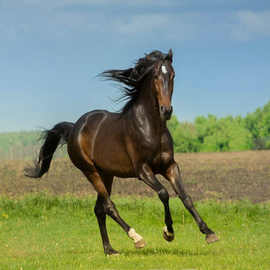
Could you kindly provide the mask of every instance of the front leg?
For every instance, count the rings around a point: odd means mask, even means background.
[[[139,168],[138,173],[139,179],[141,180],[149,186],[155,191],[158,193],[159,198],[163,204],[164,205],[165,219],[165,223],[166,225],[163,230],[163,235],[164,239],[168,241],[172,241],[174,238],[173,222],[171,216],[169,205],[169,195],[166,189],[158,180],[155,176],[152,170],[149,166],[149,165],[145,163]]]
[[[176,162],[173,162],[167,169],[164,174],[163,174],[166,179],[169,180],[174,190],[178,196],[182,201],[187,210],[190,212],[197,224],[200,230],[203,234],[206,234],[206,239],[207,243],[212,243],[219,240],[215,233],[210,229],[209,229],[207,225],[200,216],[194,206],[191,198],[186,192],[184,188],[179,168]]]

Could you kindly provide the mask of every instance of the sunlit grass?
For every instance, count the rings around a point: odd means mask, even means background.
[[[213,245],[207,245],[202,235],[189,214],[182,206],[177,198],[171,200],[172,215],[174,220],[175,240],[169,244],[162,237],[163,217],[163,209],[161,203],[155,198],[115,198],[114,200],[122,217],[143,236],[147,243],[146,248],[139,250],[134,249],[132,242],[116,223],[108,218],[108,228],[112,246],[122,254],[116,257],[104,257],[98,227],[93,211],[95,201],[94,197],[81,198],[67,197],[53,197],[43,194],[33,196],[28,196],[18,200],[13,200],[5,198],[0,199],[0,269],[116,269],[199,269],[203,270],[210,269],[239,269],[248,270],[269,269],[270,261],[270,239],[269,235],[270,227],[269,217],[270,211],[270,204],[252,204],[246,201],[238,202],[218,202],[208,201],[197,203],[196,207],[212,229],[216,231],[221,240]]]

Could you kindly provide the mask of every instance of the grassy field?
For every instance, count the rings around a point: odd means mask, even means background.
[[[162,207],[157,198],[115,197],[114,200],[123,218],[139,232],[147,242],[147,246],[139,251],[135,249],[132,242],[113,220],[108,220],[109,233],[113,247],[122,254],[114,257],[104,257],[96,219],[93,213],[95,198],[90,196],[77,198],[73,196],[54,196],[43,194],[25,196],[19,199],[12,199],[5,197],[1,197],[0,202],[0,269],[93,269],[116,270],[122,269],[159,270],[175,269],[212,270],[235,270],[257,270],[270,270],[270,224],[269,220],[270,212],[270,203],[253,204],[246,201],[232,202],[226,202],[204,201],[196,203],[196,207],[212,229],[216,231],[221,240],[213,245],[207,245],[202,234],[198,230],[192,219],[177,198],[170,199],[176,237],[174,241],[169,243],[162,239],[163,215]]]
[[[1,160],[0,167],[0,270],[13,269],[93,269],[116,270],[122,269],[161,270],[173,269],[186,270],[229,269],[258,270],[262,269],[270,270],[270,221],[270,151],[247,151],[249,152],[182,154],[176,155],[176,159],[182,169],[184,183],[188,192],[196,202],[196,206],[209,225],[221,239],[218,243],[208,245],[189,214],[176,197],[171,199],[171,205],[176,237],[170,244],[162,238],[163,218],[163,209],[155,193],[138,180],[116,179],[113,188],[113,197],[123,218],[143,236],[148,244],[143,250],[136,250],[130,240],[117,224],[108,218],[108,227],[113,247],[121,252],[120,256],[108,258],[104,256],[97,223],[93,210],[95,202],[94,191],[83,175],[75,168],[67,158],[55,158],[48,174],[40,180],[32,180],[23,176],[23,169],[30,162],[23,160]],[[172,190],[165,180],[160,179],[173,196]]]

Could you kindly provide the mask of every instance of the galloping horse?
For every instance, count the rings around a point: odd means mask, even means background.
[[[172,139],[165,122],[170,119],[172,112],[171,100],[173,92],[175,71],[172,66],[173,58],[171,49],[167,55],[159,51],[154,51],[139,59],[132,68],[120,70],[109,70],[102,73],[103,77],[123,84],[123,98],[129,99],[119,113],[113,113],[103,110],[94,110],[83,115],[76,123],[64,122],[58,123],[46,133],[44,143],[41,148],[38,159],[34,167],[25,169],[25,175],[34,178],[39,178],[48,171],[54,153],[61,139],[66,142],[69,156],[74,165],[79,169],[93,185],[98,195],[94,211],[97,218],[102,239],[104,251],[106,255],[118,254],[112,247],[107,233],[106,222],[106,214],[116,221],[134,242],[136,248],[141,248],[145,246],[145,240],[121,218],[114,204],[110,198],[111,190],[114,176],[126,178],[134,176],[156,191],[165,208],[165,226],[163,230],[163,237],[168,241],[172,241],[174,237],[173,223],[170,212],[169,203],[169,195],[166,189],[158,180],[155,175],[160,174],[168,180],[176,193],[195,220],[201,232],[206,235],[206,242],[211,243],[217,241],[218,237],[206,224],[195,209],[191,198],[186,192],[183,185],[179,168],[174,159],[173,144]]]

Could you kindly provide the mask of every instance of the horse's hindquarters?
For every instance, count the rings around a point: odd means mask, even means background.
[[[68,149],[69,155],[75,166],[82,170],[86,170],[92,167],[103,171],[104,173],[117,176],[128,177],[134,176],[133,167],[127,153],[123,135],[123,126],[118,114],[110,113],[106,111],[93,111],[82,116],[75,125],[74,131],[69,140]]]
[[[121,120],[107,119],[104,123],[102,127],[99,131],[96,137],[95,142],[93,154],[93,158],[95,165],[103,171],[110,174],[121,177],[130,177],[135,176],[132,164],[127,151],[121,123]]]

